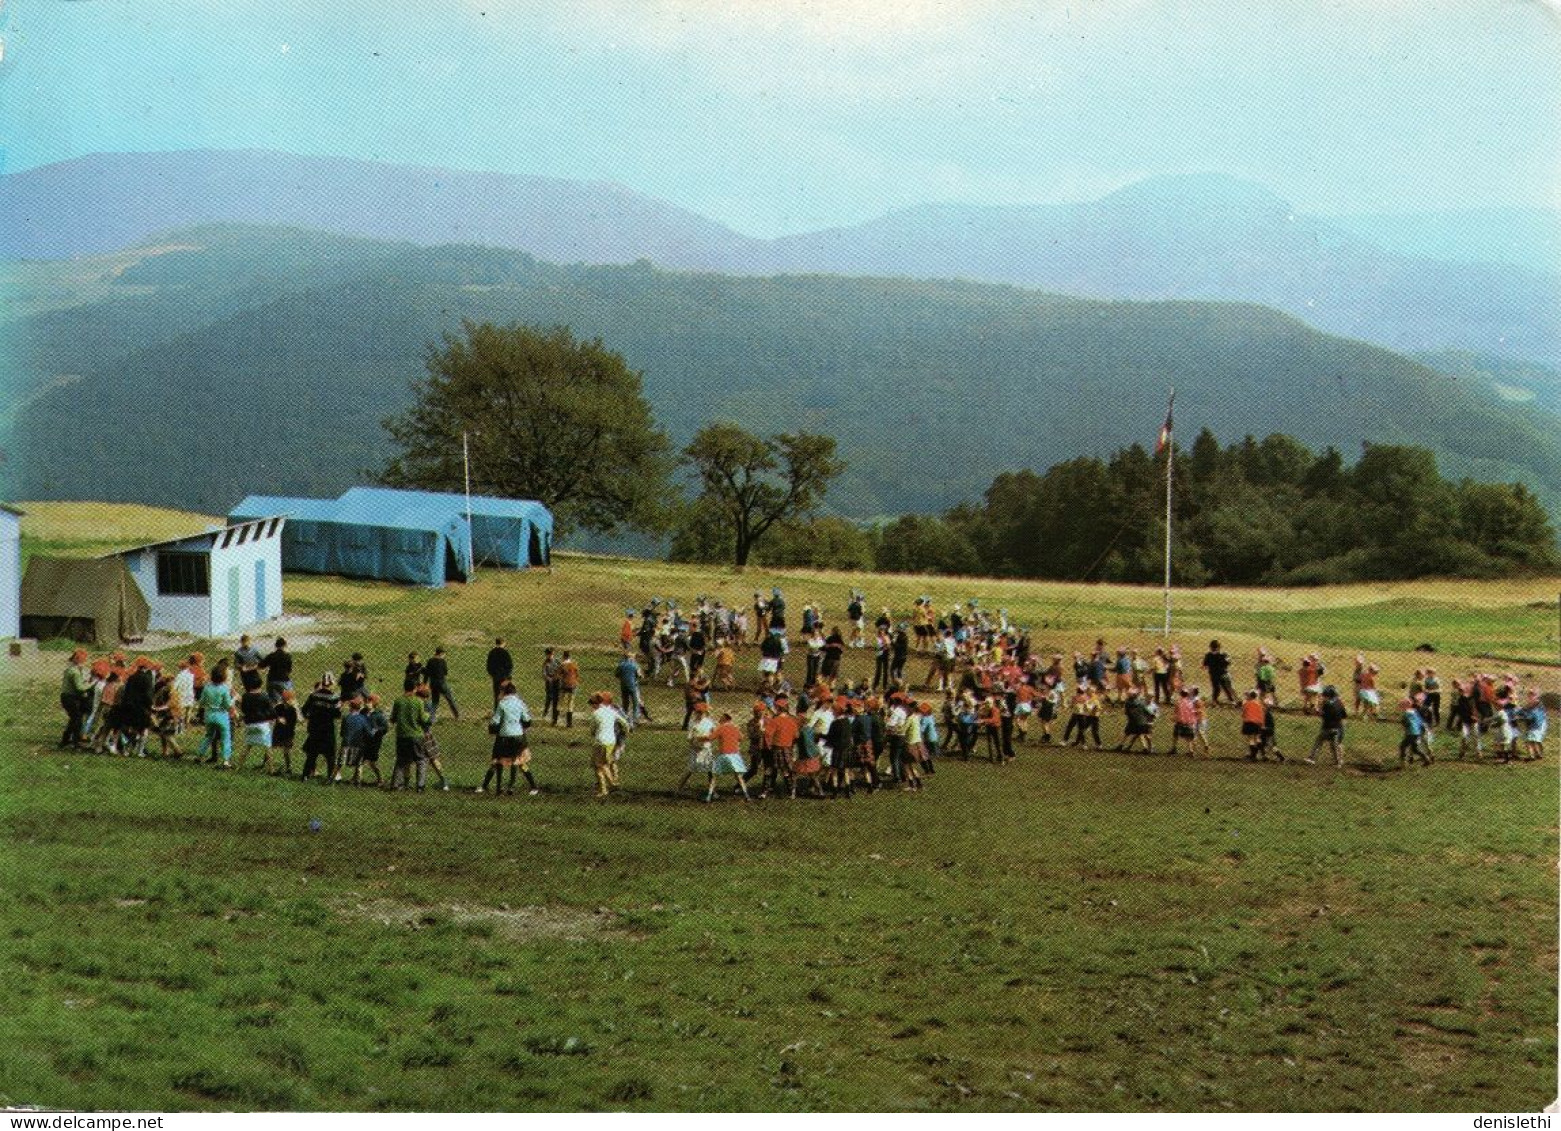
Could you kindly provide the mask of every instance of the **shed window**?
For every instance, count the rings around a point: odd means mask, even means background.
[[[157,565],[157,585],[159,595],[210,596],[208,563],[209,559],[207,555],[167,551],[159,553]]]

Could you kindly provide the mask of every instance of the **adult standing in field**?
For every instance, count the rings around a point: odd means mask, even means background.
[[[888,686],[902,684],[905,677],[905,669],[910,649],[910,639],[905,621],[898,625],[891,642]]]
[[[1319,709],[1321,724],[1320,731],[1309,756],[1304,760],[1308,764],[1315,764],[1317,753],[1326,745],[1333,754],[1336,768],[1343,768],[1344,723],[1348,715],[1348,709],[1332,685],[1324,686]]]
[[[431,721],[437,718],[438,709],[442,699],[449,704],[451,717],[458,721],[460,717],[458,708],[449,684],[449,666],[445,647],[438,646],[424,668],[424,676],[430,689],[430,713]]]
[[[484,793],[491,780],[495,797],[505,792],[503,777],[506,768],[509,772],[508,794],[514,795],[517,773],[524,774],[531,796],[539,795],[540,790],[529,768],[531,757],[526,731],[532,720],[529,710],[511,681],[501,686],[501,696],[490,720],[489,729],[494,734],[490,767],[476,793]]]
[[[341,703],[332,674],[327,671],[322,676],[300,710],[305,726],[304,754],[305,760],[300,780],[312,779],[319,760],[325,759],[324,783],[330,784],[335,776],[337,744],[337,722],[341,713]]]
[[[506,647],[503,637],[499,637],[494,640],[494,645],[487,654],[485,668],[492,684],[493,700],[495,707],[500,697],[503,683],[512,678],[514,669],[513,657]]]
[[[1219,640],[1211,640],[1207,651],[1202,661],[1202,666],[1208,673],[1211,689],[1210,703],[1217,705],[1223,695],[1227,704],[1234,707],[1238,702],[1229,674],[1231,661],[1227,652],[1222,648]],[[1166,702],[1171,702],[1168,677],[1165,681],[1167,688]]]
[[[754,631],[753,643],[760,645],[769,633],[769,605],[760,591],[756,591],[753,595]]]
[[[787,606],[781,590],[777,587],[772,589],[772,594],[769,604],[768,614],[770,631],[784,635],[787,628],[786,613]]]
[[[84,724],[89,710],[92,693],[92,676],[87,653],[84,649],[75,649],[61,677],[60,705],[66,714],[66,724],[58,744],[60,749],[81,745],[84,739]]]
[[[392,790],[404,790],[415,766],[415,788],[419,793],[425,789],[427,764],[424,736],[431,726],[427,705],[418,694],[419,686],[408,684],[393,706],[390,720],[396,743],[396,758],[390,786]]]
[[[274,702],[281,702],[283,692],[293,690],[293,657],[287,649],[287,641],[279,636],[274,642],[273,650],[260,661],[260,668],[264,671],[266,679],[266,692]]]

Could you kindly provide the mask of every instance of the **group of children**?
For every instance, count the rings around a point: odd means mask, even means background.
[[[1108,649],[1102,638],[1090,652],[1036,654],[1028,631],[971,601],[940,613],[924,596],[898,624],[885,607],[870,625],[864,594],[851,589],[842,624],[828,625],[819,606],[805,603],[797,617],[806,667],[795,686],[787,674],[791,628],[785,598],[779,588],[755,596],[752,613],[700,596],[687,614],[673,601],[651,600],[638,614],[628,609],[620,630],[619,701],[604,690],[588,703],[597,794],[620,789],[619,764],[631,731],[651,719],[640,683],[648,655],[651,675],[683,687],[689,764],[681,784],[701,778],[707,800],[728,775],[738,796],[776,792],[850,797],[858,788],[920,791],[937,755],[1008,762],[1035,724],[1042,744],[1104,747],[1101,726],[1108,709],[1120,709],[1123,729],[1115,750],[1153,754],[1160,715],[1171,716],[1169,753],[1208,758],[1211,709],[1223,702],[1237,711],[1247,760],[1286,760],[1275,741],[1279,663],[1266,648],[1256,652],[1250,690],[1237,697],[1229,654],[1214,640],[1200,662],[1212,694],[1189,681],[1178,646]],[[445,649],[408,657],[400,697],[388,704],[369,690],[368,667],[359,653],[323,675],[300,704],[293,693],[293,659],[282,639],[264,656],[245,635],[233,655],[206,671],[205,656],[195,651],[168,670],[149,656],[72,654],[60,687],[66,727],[59,744],[145,757],[153,740],[164,757],[181,757],[185,733],[200,729],[196,757],[225,768],[241,768],[254,755],[268,774],[292,774],[294,742],[303,731],[302,779],[382,785],[381,749],[394,736],[393,788],[450,788],[432,727],[442,700],[458,719]],[[1458,757],[1483,757],[1489,742],[1498,761],[1542,757],[1548,718],[1539,692],[1520,688],[1517,678],[1480,673],[1451,683],[1445,726],[1459,736]],[[1300,711],[1322,722],[1307,763],[1326,749],[1341,766],[1345,722],[1382,719],[1378,666],[1355,656],[1352,705],[1328,682],[1322,658],[1309,652],[1295,665]],[[536,794],[527,732],[533,721],[513,682],[508,650],[498,641],[487,662],[494,689],[492,761],[478,792],[514,793],[519,774]],[[1420,668],[1399,703],[1400,759],[1431,762],[1434,732],[1443,724],[1443,686],[1434,669]],[[758,696],[744,721],[712,703],[713,694],[736,689],[735,656],[751,624],[760,649]],[[544,716],[571,724],[580,666],[550,649],[543,662]],[[874,679],[852,682],[841,675],[847,649],[877,648]],[[924,700],[914,696],[905,670],[913,653],[928,658]],[[1052,730],[1067,709],[1061,737]]]

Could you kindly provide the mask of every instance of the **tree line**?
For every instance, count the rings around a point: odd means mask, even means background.
[[[667,536],[672,561],[1146,583],[1159,581],[1163,571],[1165,460],[1135,444],[1103,459],[1081,456],[1046,469],[999,473],[978,503],[866,524],[819,513],[831,483],[844,468],[833,437],[801,430],[761,437],[728,420],[708,423],[678,452],[653,419],[640,374],[599,341],[577,342],[568,330],[469,323],[427,353],[427,377],[414,386],[414,407],[385,425],[398,451],[380,475],[386,484],[461,491],[469,465],[474,492],[536,499],[551,507],[562,529],[639,530]],[[1523,485],[1444,480],[1427,448],[1367,443],[1353,467],[1332,447],[1318,454],[1288,435],[1249,436],[1224,448],[1206,428],[1186,451],[1174,447],[1172,571],[1178,585],[1303,585],[1430,576],[1487,577],[1555,570],[1561,563],[1549,515]]]

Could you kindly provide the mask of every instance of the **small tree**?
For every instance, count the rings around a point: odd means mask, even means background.
[[[468,437],[473,492],[538,500],[553,509],[560,522],[605,532],[625,527],[657,529],[671,468],[667,438],[656,426],[643,392],[641,375],[599,341],[579,342],[563,326],[546,331],[519,325],[502,327],[465,321],[462,336],[445,335],[443,348],[429,347],[426,378],[414,384],[415,403],[407,413],[383,423],[400,450],[379,476],[388,485],[451,491],[463,490],[463,432]]]
[[[782,434],[763,439],[725,421],[703,427],[684,450],[684,463],[697,474],[702,491],[691,513],[697,521],[717,522],[731,536],[735,565],[745,567],[755,546],[777,521],[808,517],[844,464],[835,457],[836,442],[832,437],[806,433]]]

